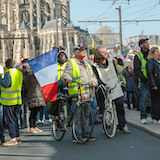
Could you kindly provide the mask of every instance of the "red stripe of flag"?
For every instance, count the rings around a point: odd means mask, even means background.
[[[42,87],[42,89],[44,96],[46,102],[50,102],[58,100],[57,99],[58,86],[58,82],[54,82],[56,83],[52,83]]]

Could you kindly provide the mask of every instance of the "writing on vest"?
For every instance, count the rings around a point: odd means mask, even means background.
[[[12,82],[11,87],[7,88],[5,88],[1,86],[1,95],[0,100],[1,104],[6,106],[17,105],[21,105],[22,103],[22,98],[21,94],[22,88],[23,76],[22,72],[15,68],[10,68],[12,69],[9,69],[5,72],[9,72],[10,76],[11,76],[11,80]]]
[[[71,62],[73,71],[73,75],[72,76],[77,82],[82,84],[81,76],[79,67],[75,59],[76,58],[71,58],[69,61]],[[69,95],[78,95],[78,87],[79,87],[77,83],[75,82],[70,82],[72,83],[68,83],[68,86],[69,90],[68,91]],[[91,73],[93,76],[93,71],[91,66],[87,63],[87,64],[90,69],[92,73]],[[81,89],[81,93],[85,92],[84,91],[84,87],[82,85]]]
[[[67,62],[66,62],[62,65],[60,65],[59,61],[57,64],[58,75],[58,79],[59,81],[61,77],[64,72]]]
[[[140,51],[135,54],[135,56],[136,54],[141,62],[141,72],[143,73],[144,77],[149,78],[147,77],[146,64],[147,62],[145,58],[144,57],[144,56],[141,51]],[[139,81],[142,81],[140,79],[139,77]]]

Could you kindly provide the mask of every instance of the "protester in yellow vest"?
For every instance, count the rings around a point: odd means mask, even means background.
[[[76,97],[72,99],[72,110],[73,110],[76,104],[77,100],[78,88],[78,84],[72,81],[73,77],[77,81],[83,85],[84,84],[89,84],[93,86],[97,86],[97,80],[95,76],[94,75],[92,68],[84,59],[86,55],[86,47],[82,45],[83,46],[79,45],[74,47],[75,57],[70,59],[67,64],[64,72],[62,76],[62,80],[65,82],[68,82],[69,92],[70,95]],[[90,86],[89,88],[89,85],[84,88],[83,86],[82,89],[82,97],[84,101],[91,102],[94,96],[93,91],[92,93]],[[87,123],[89,120],[89,115],[87,115],[87,107],[85,116],[86,122],[86,127],[89,123]],[[96,139],[95,137],[91,137],[90,140],[95,141]],[[74,140],[73,138],[73,142],[77,142]],[[86,129],[88,127],[84,128]]]
[[[57,65],[58,69],[58,79],[59,81],[65,69],[67,62],[68,59],[67,56],[66,52],[64,50],[60,50],[58,53],[58,61]]]
[[[12,59],[8,59],[6,62],[6,66],[8,70],[5,72],[3,78],[0,75],[1,94],[0,101],[3,106],[6,107],[6,114],[8,125],[9,132],[11,139],[11,140],[2,144],[5,146],[12,146],[17,145],[21,143],[19,136],[19,130],[17,113],[19,108],[18,108],[22,103],[22,98],[21,94],[22,88],[23,76],[22,72],[15,68],[14,67],[14,62]]]
[[[63,83],[61,79],[61,77],[65,69],[67,62],[68,59],[67,54],[64,49],[65,48],[59,48],[61,49],[58,53],[57,55],[58,59],[57,65],[58,75],[58,92],[62,92],[64,91],[63,88]],[[54,115],[55,117],[58,112],[57,109],[58,109],[57,104],[58,106],[58,101],[55,101],[47,103],[47,109],[48,113]],[[68,107],[69,109],[69,106]]]
[[[146,104],[147,96],[149,92],[149,87],[147,75],[146,71],[147,55],[148,57],[149,48],[148,39],[142,39],[139,41],[139,45],[141,49],[138,53],[135,54],[134,61],[134,72],[139,81],[140,98],[139,107],[141,113],[140,118],[141,118],[141,122],[142,124],[146,124],[147,122],[147,115]]]
[[[124,69],[124,63],[122,59],[120,58],[117,59],[117,63],[116,67],[118,79],[121,81],[122,85],[122,87],[121,85],[123,91],[124,93],[126,82],[126,80],[122,73],[122,72]],[[114,60],[114,62],[115,62],[115,61]]]

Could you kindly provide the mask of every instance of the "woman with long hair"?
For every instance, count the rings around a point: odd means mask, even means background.
[[[160,53],[158,47],[152,47],[150,50],[148,57],[149,60],[148,61],[146,66],[147,72],[148,77],[150,86],[151,99],[152,107],[152,118],[154,123],[159,124],[160,124]]]

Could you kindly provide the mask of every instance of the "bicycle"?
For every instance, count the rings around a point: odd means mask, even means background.
[[[104,133],[108,136],[106,137],[113,138],[115,135],[118,122],[117,117],[116,108],[115,104],[112,99],[112,94],[118,83],[119,82],[115,83],[114,87],[112,88],[105,88],[105,86],[103,84],[99,85],[96,91],[100,89],[101,89],[102,92],[105,99],[105,109],[104,111],[102,120]]]
[[[74,80],[79,86],[78,89],[78,100],[72,113],[71,116],[68,116],[67,111],[67,100],[69,97],[67,94],[59,93],[60,94],[58,100],[58,116],[53,118],[53,135],[57,141],[61,141],[63,138],[65,134],[65,133],[71,125],[71,121],[73,123],[72,128],[72,132],[75,140],[80,144],[84,144],[88,141],[92,134],[94,126],[94,121],[92,109],[89,103],[83,101],[81,91],[81,84]],[[88,111],[87,115],[89,115],[87,118],[87,125],[86,122],[86,110],[88,107]],[[91,122],[89,126],[89,117]],[[88,131],[87,132],[86,127],[88,127]],[[87,85],[82,85],[85,86]]]

